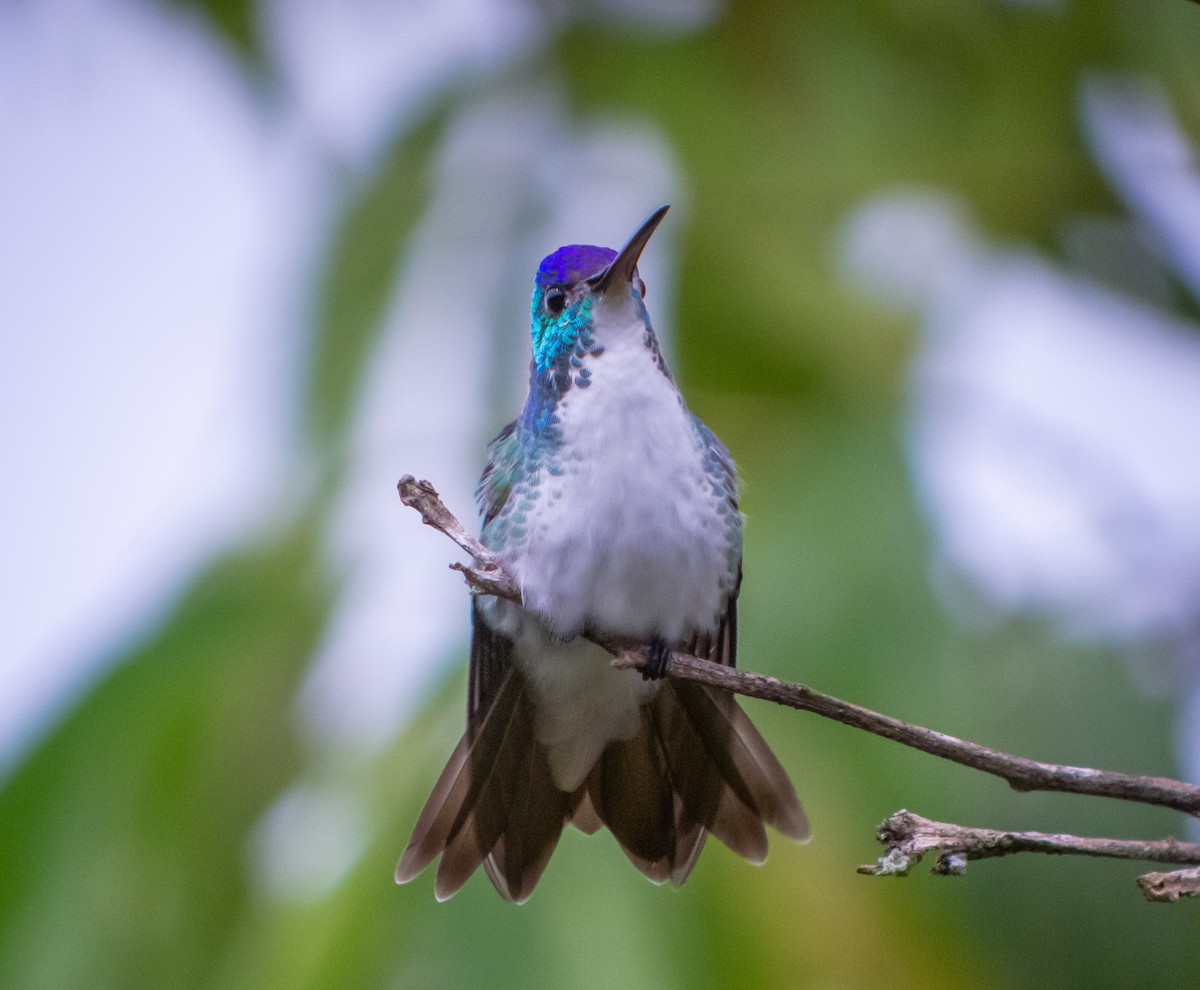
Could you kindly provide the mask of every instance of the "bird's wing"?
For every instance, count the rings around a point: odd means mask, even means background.
[[[518,473],[524,463],[524,452],[517,430],[517,421],[510,423],[492,440],[487,449],[488,459],[475,493],[485,532],[490,522],[502,511],[511,493]]]

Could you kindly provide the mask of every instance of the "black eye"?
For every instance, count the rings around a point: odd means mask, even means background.
[[[544,300],[544,305],[547,312],[552,316],[556,316],[562,313],[566,305],[567,296],[563,290],[558,288],[551,288],[546,293]]]

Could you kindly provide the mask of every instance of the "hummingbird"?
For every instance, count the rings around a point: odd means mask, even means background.
[[[501,897],[519,903],[529,898],[568,823],[590,834],[606,826],[634,866],[654,882],[684,883],[710,834],[753,864],[767,858],[766,824],[800,842],[809,837],[807,820],[783,767],[731,695],[697,683],[663,676],[671,649],[734,666],[743,545],[737,474],[729,451],[687,406],[666,363],[649,315],[637,261],[669,208],[663,205],[646,220],[620,251],[589,245],[566,245],[545,258],[537,271],[532,299],[529,393],[520,416],[493,439],[476,495],[482,518],[481,541],[498,556],[521,588],[521,604],[483,595],[473,598],[466,728],[415,825],[394,877],[408,883],[439,855],[435,897],[448,900],[481,865]],[[640,641],[648,645],[646,670],[618,669],[588,634]]]

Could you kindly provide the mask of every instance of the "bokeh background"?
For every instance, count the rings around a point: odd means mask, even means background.
[[[707,0],[206,0],[41,0],[0,5],[0,429],[4,458],[0,721],[0,985],[8,987],[1066,987],[1189,986],[1200,965],[1195,905],[1147,906],[1132,885],[1138,864],[1031,858],[975,864],[964,879],[870,880],[853,869],[875,858],[874,824],[899,807],[966,824],[1149,838],[1188,832],[1180,815],[1075,797],[1013,794],[999,782],[810,716],[746,704],[794,777],[815,827],[810,846],[778,841],[759,870],[712,843],[683,890],[649,886],[605,835],[568,834],[529,904],[503,905],[481,875],[446,905],[434,904],[431,875],[397,889],[391,869],[463,722],[467,604],[450,545],[397,503],[393,484],[403,472],[430,478],[465,520],[486,441],[517,412],[524,393],[530,280],[540,258],[563,242],[620,244],[654,206],[674,205],[642,262],[651,306],[688,399],[740,461],[748,520],[741,662],[942,730],[1041,759],[1196,779],[1200,765],[1200,6],[1180,0],[824,0],[777,4]]]

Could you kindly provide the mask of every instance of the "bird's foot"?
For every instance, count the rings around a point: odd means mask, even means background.
[[[670,648],[663,639],[656,637],[649,643],[647,660],[641,669],[643,680],[658,680],[666,676],[670,652]]]

